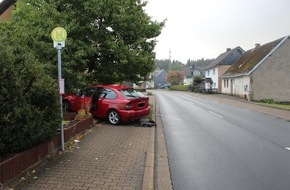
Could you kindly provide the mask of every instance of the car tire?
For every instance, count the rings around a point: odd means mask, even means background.
[[[69,102],[68,101],[64,101],[63,104],[63,112],[71,112],[72,110],[71,111],[71,106]]]
[[[117,125],[117,124],[121,123],[121,118],[119,114],[116,110],[112,110],[108,112],[107,119],[109,123],[113,125]]]

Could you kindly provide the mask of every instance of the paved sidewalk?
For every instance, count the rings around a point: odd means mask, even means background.
[[[134,190],[139,189],[148,190],[154,188],[154,153],[155,127],[141,127],[138,123],[134,123],[117,126],[113,126],[105,123],[98,123],[82,138],[76,141],[73,145],[71,149],[67,150],[41,166],[30,170],[27,175],[23,177],[4,189],[15,190],[53,190],[57,189],[66,190],[86,190],[91,189],[102,190]],[[149,102],[154,106],[155,100],[153,95]]]

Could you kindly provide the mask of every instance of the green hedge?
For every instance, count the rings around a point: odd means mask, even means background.
[[[35,58],[33,54],[29,53],[29,49],[21,46],[13,45],[4,45],[0,43],[0,88],[1,86],[0,97],[1,106],[0,113],[0,154],[13,153],[21,151],[43,142],[55,135],[60,122],[60,114],[57,81],[53,79],[46,74],[42,65]]]
[[[181,91],[188,91],[189,89],[189,85],[173,85],[168,89],[172,90]]]

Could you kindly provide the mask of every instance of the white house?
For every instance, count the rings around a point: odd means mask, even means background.
[[[219,93],[221,93],[221,77],[226,71],[232,65],[243,55],[244,51],[241,47],[237,46],[239,47],[233,48],[235,49],[227,48],[226,52],[225,52],[221,54],[204,69],[206,79],[212,79],[207,81],[212,81],[212,83],[205,83],[205,89],[209,91],[210,90],[214,90],[218,92]]]
[[[258,101],[264,99],[272,99],[278,102],[290,102],[290,65],[290,37],[287,36],[263,45],[256,44],[256,47],[245,52],[243,56],[230,68],[226,71],[222,77],[222,93],[241,97],[250,100]]]

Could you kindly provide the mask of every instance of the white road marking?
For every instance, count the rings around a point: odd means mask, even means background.
[[[221,118],[222,118],[224,117],[220,115],[211,111],[209,111],[210,113]]]
[[[290,151],[290,147],[285,147],[285,149]]]

